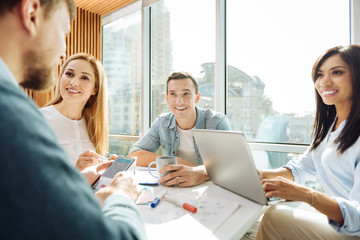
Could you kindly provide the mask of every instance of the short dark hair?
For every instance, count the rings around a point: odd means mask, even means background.
[[[168,85],[169,81],[176,79],[183,79],[190,78],[193,83],[195,90],[196,95],[198,92],[198,84],[196,80],[190,73],[184,72],[173,72],[168,76],[166,84],[166,94],[168,91]]]
[[[328,49],[326,52],[317,59],[313,67],[312,74],[314,85],[317,80],[319,69],[325,61],[331,57],[336,55],[340,56],[342,60],[348,64],[350,68],[352,78],[353,96],[353,103],[345,126],[335,141],[337,143],[339,143],[338,149],[339,153],[343,153],[357,141],[360,135],[360,76],[360,45],[351,45],[347,46],[339,46]],[[314,126],[313,131],[314,139],[310,149],[315,150],[326,137],[331,125],[332,125],[336,118],[336,110],[334,105],[326,105],[317,91],[315,89],[316,99],[316,109]]]
[[[70,20],[73,20],[75,17],[75,5],[74,0],[40,0],[40,6],[44,8],[45,16],[46,17],[50,16],[53,11],[55,10],[59,3],[64,2],[67,4],[70,15]],[[21,0],[1,0],[0,3],[0,17],[8,11],[12,10],[15,6],[21,2]]]

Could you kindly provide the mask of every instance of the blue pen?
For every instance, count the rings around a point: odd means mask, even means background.
[[[150,205],[153,209],[154,208],[159,204],[161,199],[163,199],[166,193],[166,190],[163,190],[163,191],[159,193],[151,203]]]
[[[156,186],[160,184],[157,182],[141,182],[137,184],[140,184],[138,185],[149,186]]]

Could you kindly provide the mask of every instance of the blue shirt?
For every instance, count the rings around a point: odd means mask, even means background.
[[[136,151],[143,150],[149,151],[155,153],[161,145],[162,154],[168,156],[176,156],[178,147],[180,141],[178,132],[176,130],[176,122],[175,115],[171,112],[160,115],[154,122],[149,130],[142,138],[138,140],[130,151],[129,154]],[[196,106],[197,116],[195,128],[198,129],[225,130],[231,130],[230,122],[226,116],[222,114],[209,109],[203,109]],[[194,146],[199,163],[199,166],[203,164],[198,148],[193,137]]]
[[[359,163],[360,159],[360,138],[348,149],[339,156],[337,150],[338,144],[334,142],[341,132],[347,121],[343,121],[334,133],[330,131],[327,136],[315,150],[306,152],[299,160],[293,160],[283,167],[290,169],[294,177],[296,183],[305,184],[306,179],[317,174],[319,178],[325,193],[326,194],[336,200],[341,210],[345,223],[341,225],[329,219],[331,226],[340,233],[348,235],[360,236],[360,167]],[[330,129],[334,127],[332,125]]]
[[[69,165],[66,154],[56,141],[56,137],[35,105],[19,87],[9,70],[0,57],[0,157],[1,161],[0,172],[0,210],[1,216],[0,239],[82,239],[86,240],[95,239],[145,239],[145,228],[140,214],[136,208],[133,200],[123,194],[113,194],[106,199],[102,208],[85,179],[76,169]]]

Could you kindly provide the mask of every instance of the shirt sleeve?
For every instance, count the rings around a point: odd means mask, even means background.
[[[160,129],[160,115],[154,122],[151,126],[150,128],[145,135],[138,140],[130,150],[129,153],[130,154],[133,152],[142,150],[149,151],[155,153],[158,149],[160,146],[160,137],[159,133]]]
[[[288,168],[292,173],[294,177],[294,182],[304,185],[305,185],[306,180],[307,180],[316,176],[316,171],[313,160],[311,154],[311,153],[308,148],[308,150],[297,160],[291,160],[285,165],[282,167]]]
[[[353,236],[360,236],[360,165],[356,165],[354,173],[354,183],[353,187],[350,192],[349,199],[342,197],[331,197],[336,200],[341,210],[344,221],[343,226],[329,219],[330,224],[337,232]]]
[[[122,231],[119,235],[123,237],[122,239],[134,239],[134,233],[139,234],[135,238],[142,239],[146,238],[145,232],[143,231],[144,225],[143,220],[139,221],[142,217],[138,210],[137,210],[133,200],[127,196],[119,194],[113,194],[105,200],[103,209],[104,215],[107,219],[107,222],[111,224],[114,220],[122,226],[120,229],[117,225],[116,231]],[[118,213],[121,212],[121,214]]]
[[[231,130],[231,126],[229,121],[227,117],[227,116],[224,115],[223,117],[218,123],[216,127],[216,130]]]

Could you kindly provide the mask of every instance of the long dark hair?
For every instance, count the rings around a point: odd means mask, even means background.
[[[337,151],[342,154],[356,142],[360,135],[360,45],[350,45],[348,46],[337,46],[326,51],[323,55],[318,58],[313,67],[312,76],[314,83],[316,82],[319,69],[326,60],[332,56],[339,55],[345,63],[346,62],[349,66],[351,71],[353,91],[353,101],[350,112],[348,116],[346,124],[337,138],[334,142],[339,144]],[[315,89],[316,99],[316,112],[313,133],[314,139],[312,144],[310,150],[315,150],[325,138],[330,128],[336,117],[336,110],[334,105],[326,105],[317,91]]]

